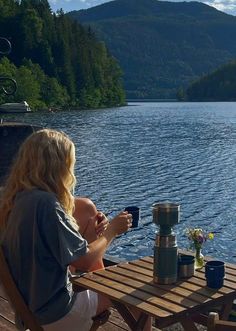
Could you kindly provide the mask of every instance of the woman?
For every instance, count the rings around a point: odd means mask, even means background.
[[[77,294],[73,292],[69,277],[69,265],[86,272],[102,266],[102,258],[108,246],[115,237],[127,231],[132,224],[131,215],[123,211],[108,224],[103,214],[97,212],[93,209],[94,214],[91,219],[85,218],[82,209],[83,205],[87,208],[90,201],[79,199],[74,200],[72,193],[75,185],[74,167],[75,161],[75,146],[66,134],[54,130],[44,129],[30,135],[21,146],[2,193],[0,205],[0,218],[1,240],[6,258],[15,281],[27,304],[46,331],[75,330],[89,330],[92,324],[91,318],[105,310],[110,304],[108,299],[91,291],[84,291]],[[81,236],[76,220],[80,223],[79,216],[81,220],[81,226],[85,239]]]

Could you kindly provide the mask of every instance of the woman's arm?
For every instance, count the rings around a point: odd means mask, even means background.
[[[86,254],[80,257],[71,264],[77,269],[84,271],[90,271],[93,267],[93,266],[98,260],[102,259],[108,247],[112,241],[116,236],[121,234],[127,231],[131,227],[132,223],[132,216],[126,212],[122,212],[114,218],[110,223],[107,228],[104,232],[103,235],[88,245],[88,250]]]

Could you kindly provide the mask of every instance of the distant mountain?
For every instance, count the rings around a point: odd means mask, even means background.
[[[185,88],[193,81],[236,57],[236,17],[228,15],[200,2],[168,2],[153,0],[116,0],[85,10],[75,11],[68,13],[69,16],[83,24],[90,25],[100,39],[104,40],[110,51],[118,60],[124,72],[124,78],[127,97],[132,98],[171,98],[176,96],[176,91],[181,87]]]
[[[236,61],[232,61],[216,70],[210,74],[203,77],[193,83],[187,88],[185,92],[179,93],[179,99],[190,101],[236,101]]]

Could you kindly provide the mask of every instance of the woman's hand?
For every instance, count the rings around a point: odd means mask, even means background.
[[[102,212],[98,212],[96,216],[97,220],[95,227],[96,234],[98,237],[103,235],[104,231],[106,230],[109,223],[109,222],[107,218]]]
[[[126,211],[124,211],[119,214],[111,221],[110,226],[111,226],[113,231],[114,231],[115,236],[127,232],[128,230],[132,225],[132,214],[128,214],[128,212]]]

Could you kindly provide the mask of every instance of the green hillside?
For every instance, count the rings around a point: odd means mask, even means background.
[[[220,12],[214,8],[198,2],[169,2],[153,0],[116,0],[85,10],[69,12],[69,16],[85,25],[90,25],[100,39],[104,41],[113,55],[117,58],[124,73],[125,87],[128,98],[172,98],[176,96],[176,91],[181,87],[186,88],[191,82],[215,69],[221,65],[228,62],[236,57],[236,17]]]
[[[198,80],[190,85],[186,90],[180,97],[181,98],[188,101],[236,101],[236,61],[232,61],[216,70],[210,74],[203,77]]]
[[[120,105],[125,103],[125,96],[121,80],[122,74],[121,70],[113,56],[108,52],[104,43],[97,40],[93,32],[67,17],[62,11],[53,15],[47,0],[0,0],[0,37],[8,38],[12,45],[12,52],[5,57],[1,54],[0,63],[0,76],[7,76],[17,79],[18,89],[16,95],[10,97],[0,93],[0,103],[7,102],[27,100],[33,109],[52,107],[61,108],[94,108]],[[1,50],[4,45],[0,44]]]

